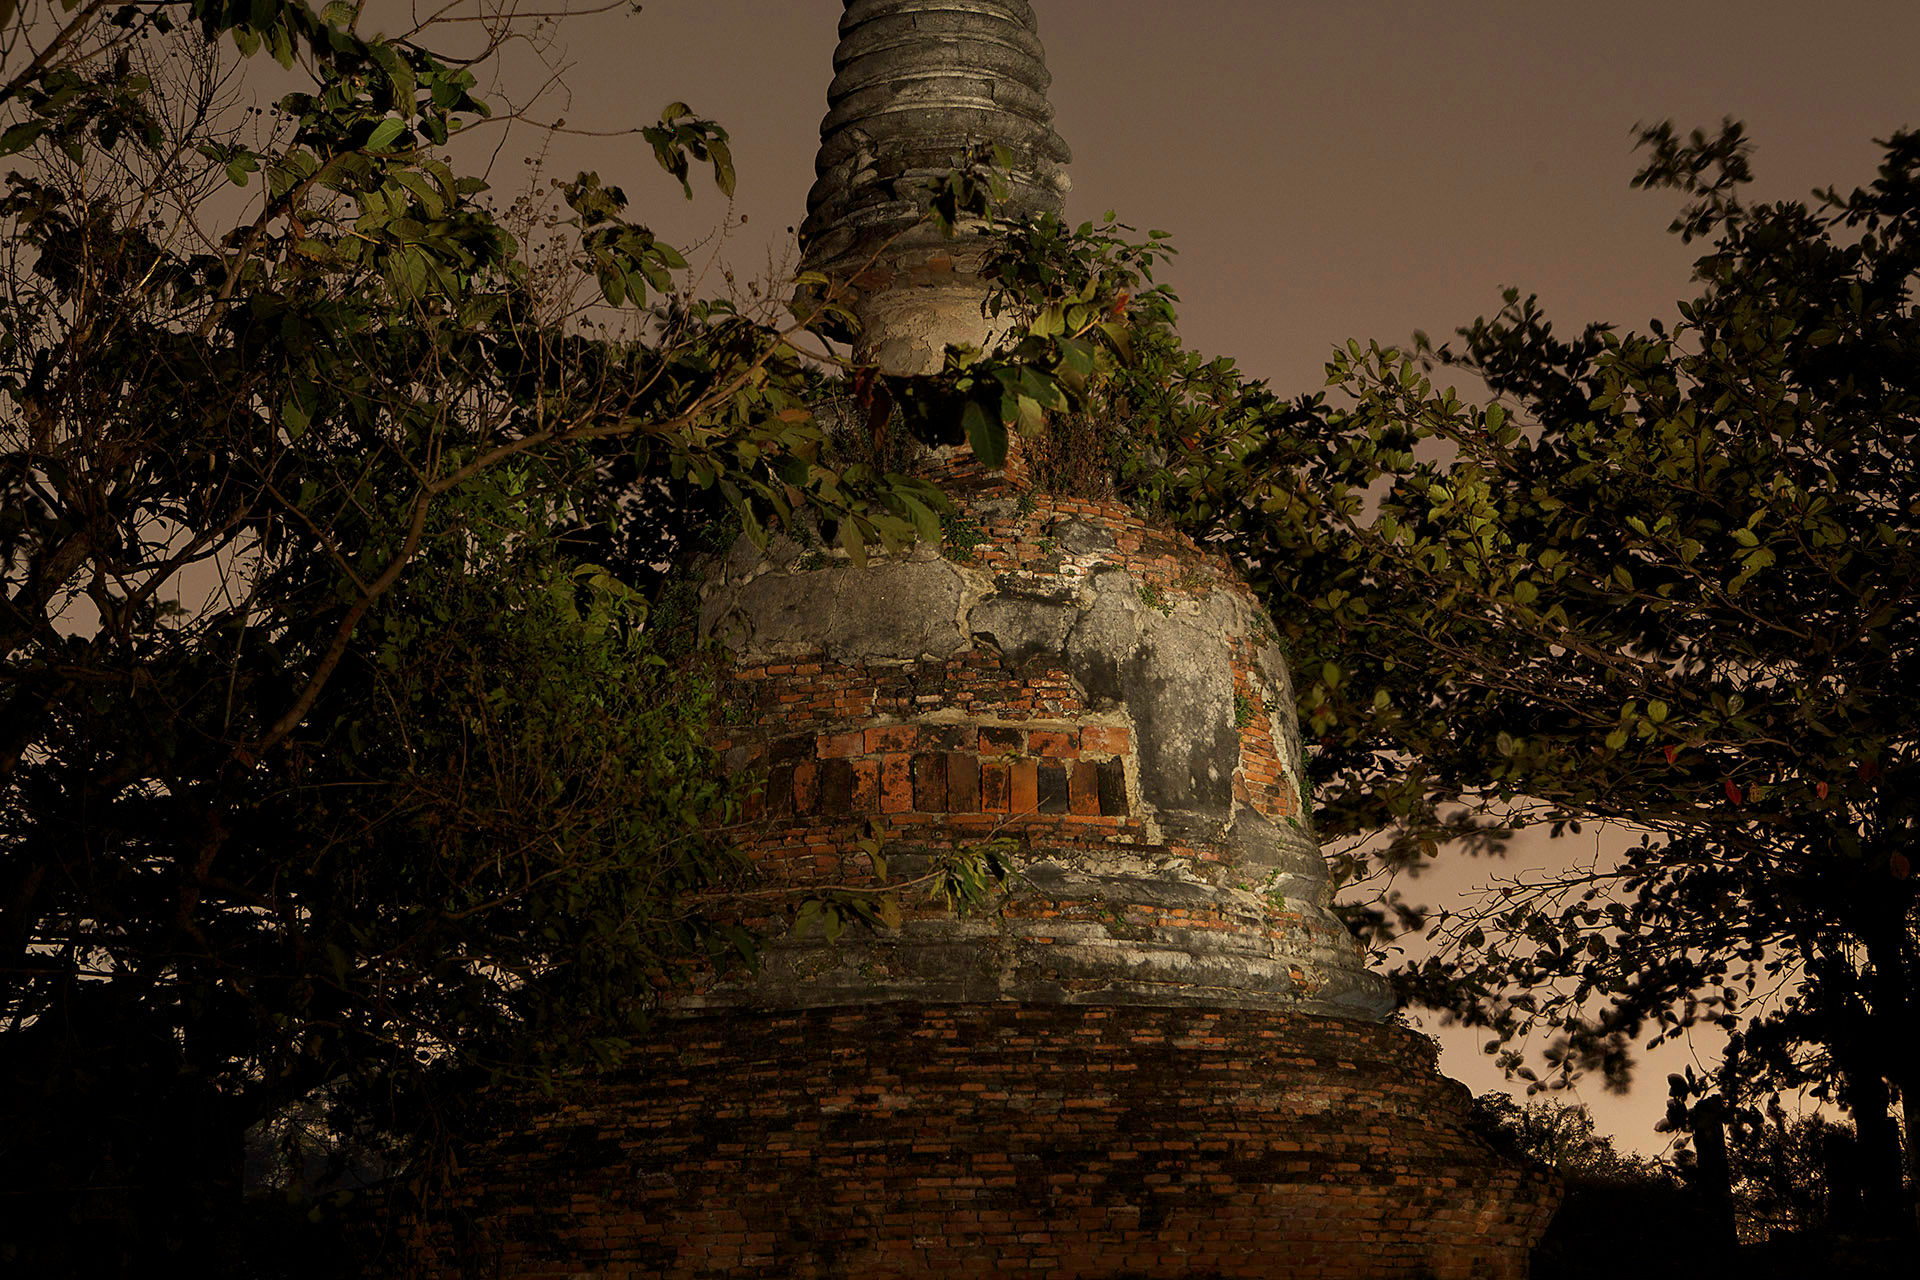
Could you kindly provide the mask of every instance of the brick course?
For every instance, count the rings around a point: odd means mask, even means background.
[[[558,1102],[501,1099],[501,1138],[467,1154],[464,1189],[447,1217],[419,1233],[411,1261],[426,1276],[592,1277],[596,1280],[795,1277],[878,1280],[1018,1273],[1068,1280],[1258,1277],[1519,1280],[1554,1197],[1546,1178],[1500,1164],[1463,1126],[1466,1090],[1436,1074],[1429,1042],[1398,1027],[1265,1011],[1127,1007],[893,1006],[691,1019],[667,1024],[618,1071],[564,1084]]]

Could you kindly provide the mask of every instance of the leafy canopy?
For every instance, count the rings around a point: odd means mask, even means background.
[[[835,468],[808,405],[816,386],[804,327],[687,296],[682,256],[630,217],[627,195],[590,174],[500,208],[448,148],[492,116],[475,89],[491,55],[519,31],[508,13],[480,54],[437,52],[434,21],[395,39],[366,34],[356,5],[182,2],[0,10],[0,151],[7,153],[0,266],[0,1035],[14,1148],[6,1194],[32,1196],[44,1234],[12,1243],[19,1264],[83,1271],[226,1239],[240,1133],[321,1088],[351,1120],[432,1145],[475,1075],[529,1075],[615,1052],[685,967],[750,956],[750,938],[709,918],[700,895],[739,878],[726,836],[740,809],[707,758],[711,682],[684,639],[685,593],[651,601],[650,588],[719,519],[755,534],[804,514],[855,546],[912,539],[915,510],[940,501],[924,482],[870,468]],[[698,172],[732,189],[726,133],[677,102],[641,131],[671,179],[691,195]],[[65,1232],[87,1186],[130,1186],[123,1232]],[[265,111],[246,105],[264,53],[296,84]],[[201,1131],[192,1143],[167,1140],[175,1119]]]

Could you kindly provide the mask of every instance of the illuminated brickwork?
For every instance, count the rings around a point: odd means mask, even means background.
[[[684,1280],[707,1277],[866,1280],[1018,1274],[1069,1280],[1208,1278],[1522,1280],[1529,1244],[1544,1228],[1551,1202],[1541,1178],[1499,1164],[1462,1126],[1467,1092],[1436,1074],[1426,1040],[1392,1026],[1256,1010],[891,1005],[683,1022],[563,1108],[515,1108],[460,1207],[463,1231],[438,1231],[423,1253],[449,1275]]]

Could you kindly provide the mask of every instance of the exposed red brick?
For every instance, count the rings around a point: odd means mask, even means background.
[[[1097,785],[1100,813],[1107,815],[1128,816],[1129,808],[1123,762],[1117,759],[1102,762],[1097,765]]]
[[[1071,812],[1078,815],[1098,815],[1100,811],[1097,765],[1089,761],[1079,760],[1072,763],[1069,784]]]
[[[1542,1217],[1540,1187],[1489,1159],[1457,1125],[1460,1097],[1395,1029],[1227,1009],[894,1005],[671,1022],[618,1070],[538,1105],[496,1150],[479,1155],[460,1192],[482,1230],[503,1232],[489,1266],[463,1267],[448,1255],[423,1273],[550,1277],[586,1273],[711,1280],[909,1280],[959,1274],[1045,1274],[1056,1280],[1295,1277],[1323,1280],[1433,1275],[1513,1280]],[[1097,724],[1070,674],[1035,658],[1015,670],[985,641],[948,659],[866,665],[811,655],[733,674],[724,696],[739,713],[718,735],[729,764],[773,788],[740,838],[748,855],[778,884],[860,883],[871,867],[856,846],[870,831],[905,848],[938,850],[1003,832],[1043,852],[1146,847],[1215,877],[1239,855],[1201,833],[1154,843],[1128,803],[1129,729]],[[1033,496],[1030,505],[975,507],[987,536],[974,563],[1009,589],[1058,590],[1063,564],[1038,549],[1065,514],[1102,524],[1116,540],[1109,561],[1177,600],[1221,590],[1253,598],[1222,561],[1116,503]],[[1297,945],[1309,922],[1280,909],[1252,920],[1214,905],[1122,905],[1126,924],[1158,930],[1237,930],[1277,947]],[[1241,733],[1235,791],[1265,813],[1292,814],[1299,799],[1282,766],[1275,720],[1265,707]],[[1049,898],[1030,885],[1003,905],[1004,916],[1038,945],[1107,916],[1097,902]],[[963,455],[941,479],[957,497],[1007,491]],[[1231,640],[1235,689],[1252,696],[1260,689],[1251,641]]]
[[[864,746],[864,735],[860,732],[823,734],[818,737],[816,753],[821,759],[857,756],[862,753]]]
[[[924,753],[912,757],[913,808],[924,813],[941,813],[949,810],[947,771],[947,757],[940,754]]]
[[[1038,763],[1031,759],[1014,761],[1011,765],[1011,812],[1016,815],[1036,814],[1039,804],[1038,781]]]
[[[769,772],[766,790],[766,816],[773,818],[790,817],[795,812],[795,781],[796,767],[790,764],[776,766]]]
[[[1426,1041],[1398,1027],[1253,1010],[991,1005],[888,1005],[663,1022],[618,1071],[563,1081],[555,1095],[501,1093],[487,1100],[505,1136],[464,1152],[459,1185],[366,1275],[557,1277],[582,1273],[761,1280],[807,1275],[855,1280],[925,1280],[962,1274],[1049,1274],[1081,1280],[1214,1276],[1226,1280],[1407,1280],[1434,1275],[1519,1280],[1557,1194],[1549,1178],[1501,1163],[1465,1126],[1466,1091],[1438,1076]],[[899,1107],[898,1098],[938,1099],[938,1105]]]
[[[982,760],[981,765],[981,806],[984,812],[1004,814],[1011,812],[1012,795],[1011,782],[1011,766],[1004,762]]]
[[[1036,773],[1037,811],[1042,814],[1056,815],[1069,813],[1070,807],[1068,764],[1060,761],[1038,761]]]
[[[866,753],[873,754],[885,752],[911,752],[918,744],[918,730],[909,724],[866,729],[864,735],[864,745]]]
[[[911,757],[903,753],[892,753],[882,757],[880,764],[880,811],[884,813],[901,813],[909,811],[914,807],[913,784],[911,768]]]
[[[983,755],[1022,751],[1025,747],[1026,732],[1021,729],[1003,726],[982,727],[979,732],[979,748]]]
[[[855,814],[871,814],[880,812],[880,766],[877,760],[857,760],[851,764],[853,781],[852,808]]]
[[[802,734],[778,738],[767,744],[767,758],[774,764],[790,764],[816,756],[816,741],[813,736]]]
[[[978,757],[969,752],[953,752],[946,756],[948,784],[948,809],[956,813],[971,813],[980,810],[980,762]]]
[[[1035,730],[1028,733],[1028,750],[1036,756],[1058,758],[1077,754],[1077,733],[1070,731],[1055,731]]]

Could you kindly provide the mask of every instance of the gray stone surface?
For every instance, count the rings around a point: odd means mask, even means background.
[[[885,561],[860,571],[841,565],[809,570],[795,567],[752,575],[738,574],[747,580],[714,590],[703,604],[703,629],[743,655],[766,659],[818,653],[839,661],[905,661],[954,655],[969,644],[959,619],[963,580],[954,566],[936,558]]]

